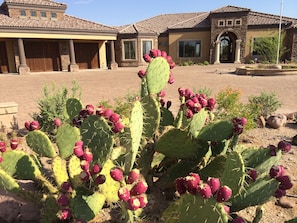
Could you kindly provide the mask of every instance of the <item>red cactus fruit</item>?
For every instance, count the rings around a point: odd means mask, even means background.
[[[18,139],[11,139],[10,142],[10,146],[12,150],[13,148],[13,150],[17,148],[18,146]]]
[[[279,149],[284,152],[289,152],[291,149],[291,144],[283,140],[279,142],[277,146],[278,148]]]
[[[79,113],[79,117],[82,118],[87,118],[89,115],[87,109],[82,109]]]
[[[93,160],[93,156],[92,152],[87,149],[84,151],[83,158],[83,159],[87,161],[87,162],[91,162]]]
[[[99,164],[94,164],[91,169],[90,172],[91,175],[93,175],[97,174],[101,172],[102,168]]]
[[[119,181],[119,182],[123,180],[123,171],[119,168],[117,167],[110,170],[110,176],[111,176],[113,180],[118,181]]]
[[[89,170],[89,167],[90,163],[88,161],[84,160],[83,159],[80,163],[80,166],[82,170],[87,171]]]
[[[178,88],[178,92],[180,96],[180,97],[184,97],[185,95],[185,90],[181,88]]]
[[[146,207],[147,203],[148,205],[148,200],[146,195],[144,194],[138,197],[140,204],[140,208],[142,208]]]
[[[274,195],[276,198],[280,198],[286,195],[286,190],[282,190],[278,188],[275,192]]]
[[[168,59],[167,58],[167,52],[165,51],[161,51],[161,57]]]
[[[202,108],[206,107],[208,104],[208,100],[204,98],[201,96],[200,95],[198,99],[200,104],[201,104]]]
[[[118,195],[119,199],[126,202],[127,201],[130,199],[130,192],[128,188],[126,187],[121,187],[118,191]]]
[[[271,178],[276,178],[284,175],[285,174],[285,170],[283,165],[278,165],[280,166],[272,166],[269,172]]]
[[[158,53],[156,49],[151,49],[150,51],[150,55],[152,58],[156,58],[158,55]]]
[[[194,173],[192,172],[188,174],[190,175],[189,176],[194,178],[195,182],[197,185],[200,184],[200,179],[201,181],[200,176],[198,173]]]
[[[192,176],[188,176],[184,178],[185,180],[185,186],[188,192],[194,195],[196,194],[198,190],[198,186],[199,182],[196,177]]]
[[[73,189],[72,188],[71,184],[68,182],[63,182],[61,185],[61,190],[64,192],[72,192]]]
[[[172,57],[171,56],[167,56],[166,59],[169,64],[172,63],[173,63]]]
[[[66,220],[71,218],[71,213],[70,209],[66,208],[63,208],[59,213],[58,215],[61,221],[62,220]]]
[[[166,104],[166,108],[169,109],[171,107],[172,103],[172,101],[167,101]]]
[[[234,219],[233,218],[232,223],[246,223],[245,219],[241,217],[238,217]]]
[[[107,109],[103,112],[103,116],[107,119],[109,119],[112,114],[114,114],[114,113],[111,109]]]
[[[223,202],[227,201],[231,198],[232,194],[232,191],[230,187],[226,186],[221,186],[218,191],[217,194],[217,198],[215,199],[219,202]]]
[[[134,185],[130,191],[130,193],[133,197],[134,196],[138,195],[143,194],[147,191],[148,187],[148,184],[144,181],[140,181],[138,182]]]
[[[288,190],[292,188],[293,186],[292,182],[289,176],[286,175],[280,176],[275,179],[278,180],[280,182],[279,189],[284,190]]]
[[[97,107],[96,111],[96,115],[98,116],[102,116],[103,115],[105,110],[104,106],[101,105]]]
[[[144,70],[139,70],[138,73],[138,77],[140,78],[144,78],[146,75],[146,71]]]
[[[62,194],[60,194],[57,200],[58,205],[64,207],[68,206],[69,204],[69,199],[66,195]]]
[[[224,205],[224,209],[227,214],[231,213],[230,212],[230,207],[226,205]]]
[[[276,156],[277,152],[277,147],[273,145],[269,145],[268,147],[270,150],[270,155],[272,156]]]
[[[209,98],[207,101],[207,107],[206,105],[207,110],[212,111],[214,109],[216,102],[217,101],[213,98]]]
[[[31,123],[32,122],[28,121],[24,123],[25,128],[29,131],[31,131]]]
[[[218,178],[210,177],[208,178],[206,183],[210,186],[212,194],[214,194],[219,190],[220,186],[220,179]]]
[[[106,182],[106,178],[105,175],[101,174],[100,174],[95,178],[94,182],[96,185],[100,185]]]
[[[113,123],[117,123],[120,119],[120,115],[116,113],[112,114],[109,118],[109,121]]]
[[[143,58],[146,62],[150,63],[152,58],[151,58],[149,54],[145,54],[144,53]]]
[[[252,169],[250,170],[249,171],[249,176],[252,181],[255,182],[258,176],[258,174],[257,170],[253,169]]]
[[[136,197],[131,197],[126,203],[127,209],[134,211],[138,209],[140,206],[140,202],[138,198]]]
[[[0,158],[0,164],[3,160],[3,157],[1,155]]]
[[[185,185],[185,178],[181,177],[179,179],[178,177],[175,181],[175,184],[177,192],[181,195],[186,193],[187,189]]]
[[[40,129],[40,125],[38,121],[35,120],[31,122],[30,125],[30,130],[39,130]]]
[[[212,194],[210,186],[208,184],[202,183],[204,184],[199,185],[198,189],[198,193],[201,194],[199,195],[205,199],[210,199],[208,198],[212,197]]]
[[[79,146],[83,148],[84,146],[84,145],[83,141],[77,141],[76,143],[75,141],[75,146]]]
[[[5,141],[0,141],[0,152],[2,152],[2,153],[6,151],[6,145]]]
[[[194,114],[193,113],[191,109],[187,109],[186,113],[186,117],[189,119],[193,117]]]
[[[88,171],[82,170],[84,171],[81,171],[79,176],[82,181],[85,182],[89,180],[90,179],[90,175]]]
[[[93,115],[95,111],[95,107],[91,104],[87,104],[89,105],[86,105],[86,110],[88,114],[89,115]]]
[[[160,97],[165,97],[166,96],[166,92],[164,91],[162,91],[158,93],[157,96]]]
[[[169,84],[173,84],[175,81],[175,80],[172,74],[169,76],[168,82]]]
[[[124,125],[119,121],[119,122],[113,124],[112,130],[114,133],[118,133],[122,131],[124,129]]]
[[[132,169],[129,173],[127,177],[126,182],[128,184],[132,184],[138,180],[140,176],[140,172],[139,169]]]
[[[84,155],[84,151],[82,147],[80,146],[75,146],[73,150],[73,152],[76,156],[80,158],[81,157]]]
[[[61,120],[59,119],[61,118],[55,118],[53,121],[53,122],[56,127],[60,127],[62,124]]]

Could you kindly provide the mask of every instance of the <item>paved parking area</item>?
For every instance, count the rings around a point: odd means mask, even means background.
[[[57,72],[31,73],[30,75],[0,74],[0,102],[7,102],[12,101],[18,104],[17,120],[21,129],[25,121],[31,120],[31,113],[38,111],[38,101],[42,96],[42,90],[46,84],[51,87],[52,83],[57,87],[64,86],[71,90],[73,80],[76,80],[82,90],[82,102],[86,104],[90,103],[96,105],[102,100],[112,100],[114,98],[123,97],[129,93],[132,94],[140,91],[140,80],[136,74],[140,69],[144,69],[147,67],[134,67],[132,68],[119,68],[115,71],[109,70],[84,70],[72,73],[66,72]],[[177,67],[173,69],[175,80],[175,84],[167,86],[166,93],[167,93],[166,100],[171,100],[173,103],[173,110],[177,110],[179,105],[177,89],[180,87],[194,89],[208,88],[212,90],[212,95],[215,96],[219,91],[224,89],[229,86],[235,89],[240,89],[242,93],[242,101],[245,102],[250,95],[259,95],[262,91],[271,92],[275,92],[283,105],[280,111],[287,112],[297,112],[297,76],[292,75],[288,76],[275,76],[263,77],[239,76],[232,73],[238,65],[232,64],[222,64],[220,65]]]

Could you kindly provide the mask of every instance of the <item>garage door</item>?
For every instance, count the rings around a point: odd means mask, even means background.
[[[4,41],[0,41],[0,73],[8,73],[8,62],[6,49],[6,45]]]
[[[44,42],[26,41],[24,43],[26,58],[27,65],[29,66],[31,71],[35,72],[50,71],[61,71],[61,64],[59,52],[59,47],[58,42],[53,42],[47,41],[49,42]]]
[[[78,63],[79,69],[94,69],[99,68],[99,60],[98,51],[99,51],[98,47],[98,43],[74,43],[75,53],[76,61],[77,65]]]

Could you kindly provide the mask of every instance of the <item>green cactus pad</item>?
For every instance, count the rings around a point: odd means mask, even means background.
[[[28,146],[41,157],[47,157],[52,158],[56,156],[57,154],[55,149],[48,136],[43,132],[39,130],[35,130],[30,132],[26,135],[26,141]]]
[[[158,130],[160,122],[161,115],[160,111],[159,104],[156,100],[156,99],[149,95],[147,95],[141,99],[141,103],[143,108],[144,115],[143,134],[147,139],[150,139],[157,130]]]
[[[83,183],[80,178],[79,176],[82,170],[80,164],[80,159],[76,156],[74,155],[70,157],[68,164],[68,171],[70,180],[73,187],[77,187],[82,185]]]
[[[53,222],[57,222],[57,217],[56,215],[60,209],[60,208],[57,204],[55,197],[51,196],[47,196],[43,204],[43,208],[40,211],[40,223],[46,223]]]
[[[208,112],[204,109],[201,110],[193,116],[191,122],[190,121],[190,126],[189,130],[193,137],[196,138],[197,138],[200,131],[203,127],[205,124],[206,119],[208,115]]]
[[[238,195],[232,198],[231,198],[230,202],[232,203],[231,210],[232,212],[236,212],[241,210],[250,206],[254,206],[263,204],[273,197],[275,192],[279,186],[279,182],[277,181],[273,178],[273,179],[268,176],[265,178],[263,178],[250,185]]]
[[[229,121],[219,121],[217,122],[211,123],[206,126],[203,128],[201,130],[198,135],[197,139],[199,140],[206,141],[218,142],[224,140],[224,139],[228,139],[232,136],[233,128],[233,124]]]
[[[73,197],[70,201],[70,206],[73,214],[75,218],[80,219],[81,219],[87,222],[93,219],[100,211],[102,209],[105,202],[105,197],[104,195],[97,192],[93,192],[88,190],[85,188],[77,188]]]
[[[103,166],[102,171],[99,173],[102,174],[106,177],[106,180],[104,184],[100,185],[99,186],[99,190],[105,197],[107,202],[109,203],[113,203],[118,201],[119,200],[118,195],[118,191],[120,188],[120,182],[118,182],[112,179],[110,175],[110,170],[115,167],[115,166],[111,160],[107,160]]]
[[[232,190],[233,197],[240,193],[243,189],[244,188],[245,176],[245,168],[242,157],[241,156],[238,152],[234,151],[231,152],[226,154],[227,156],[223,174],[221,178],[221,184],[229,186]]]
[[[173,126],[174,124],[174,116],[172,112],[166,108],[165,107],[161,107],[160,110],[161,111],[161,115],[160,126],[164,126],[162,127],[169,126]]]
[[[6,152],[2,154],[3,158],[3,160],[0,165],[3,170],[8,174],[18,179],[25,180],[33,180],[37,177],[35,176],[41,175],[40,169],[39,168],[34,161],[29,155],[22,151],[11,150]]]
[[[92,116],[89,116],[89,117],[85,119],[80,128],[82,139],[84,143],[85,146],[90,148],[93,154],[93,161],[102,164],[109,158],[114,143],[113,134],[109,126],[105,120],[101,117],[95,116],[96,115]]]
[[[81,110],[82,110],[83,106],[80,100],[76,98],[69,98],[68,100],[67,98],[66,105],[66,110],[68,114],[70,120],[74,120],[72,119],[74,118],[78,115]]]
[[[58,156],[54,158],[52,162],[52,168],[54,177],[56,182],[59,188],[61,186],[63,182],[68,182],[69,179],[67,170],[66,161],[67,160],[62,159],[62,158]]]
[[[223,175],[224,169],[226,162],[226,156],[222,155],[218,155],[220,156],[215,157],[212,161],[203,168],[200,171],[200,177],[205,180],[207,180],[208,177],[215,177],[219,178]]]
[[[56,143],[58,147],[61,158],[66,158],[73,154],[73,150],[75,143],[76,142],[80,140],[80,133],[79,129],[68,124],[64,124],[58,128],[56,135]]]
[[[277,151],[276,156],[271,156],[270,153],[270,149],[268,148],[247,148],[241,153],[245,164],[246,168],[252,168],[256,170],[257,170],[258,176],[259,178],[262,174],[263,175],[267,174],[272,166],[277,164],[281,158],[281,150]]]
[[[185,222],[190,223],[228,223],[228,215],[224,209],[224,204],[218,203],[213,198],[207,199],[203,199],[200,195],[195,196],[188,194],[183,194],[181,198],[170,205],[163,213],[162,222],[169,223],[181,223]]]
[[[158,58],[153,58],[148,67],[146,71],[146,78],[149,94],[156,94],[163,90],[166,86],[168,82],[170,73],[170,67],[166,59],[162,57],[156,57]]]
[[[3,190],[12,192],[16,192],[16,193],[20,191],[21,189],[17,182],[8,174],[2,169],[0,167],[0,189]]]
[[[148,91],[146,78],[142,78],[141,85],[141,97],[143,97],[147,95],[148,95]]]
[[[179,129],[171,128],[169,130],[164,133],[156,143],[155,145],[155,149],[156,151],[164,154],[172,158],[189,158],[195,156],[197,152],[197,146],[194,140],[189,136],[187,132]]]

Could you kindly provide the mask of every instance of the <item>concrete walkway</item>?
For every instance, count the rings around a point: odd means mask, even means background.
[[[106,70],[88,70],[71,73],[67,72],[59,72],[31,73],[30,75],[0,74],[0,102],[8,102],[12,101],[18,103],[18,112],[16,117],[20,128],[23,128],[25,121],[32,120],[31,116],[34,112],[38,112],[38,99],[42,98],[42,90],[46,84],[50,89],[53,82],[57,88],[64,86],[68,88],[71,95],[72,81],[76,80],[82,91],[82,95],[81,100],[85,105],[90,103],[96,105],[102,100],[111,100],[115,98],[123,97],[128,94],[133,94],[139,92],[140,88],[140,80],[136,73],[141,69],[146,69],[146,67],[133,68],[120,68],[116,71]],[[238,76],[233,73],[238,65],[230,64],[223,64],[219,65],[178,67],[172,69],[175,79],[175,83],[166,88],[167,97],[164,99],[173,101],[173,110],[177,110],[179,105],[177,89],[180,87],[185,88],[189,88],[196,91],[202,88],[207,88],[212,90],[212,96],[214,96],[220,91],[229,86],[234,89],[239,89],[242,93],[242,101],[246,102],[248,97],[252,95],[258,95],[262,92],[275,92],[282,103],[281,111],[286,112],[293,112],[297,111],[297,76],[292,75],[288,76],[253,77],[249,76]]]

